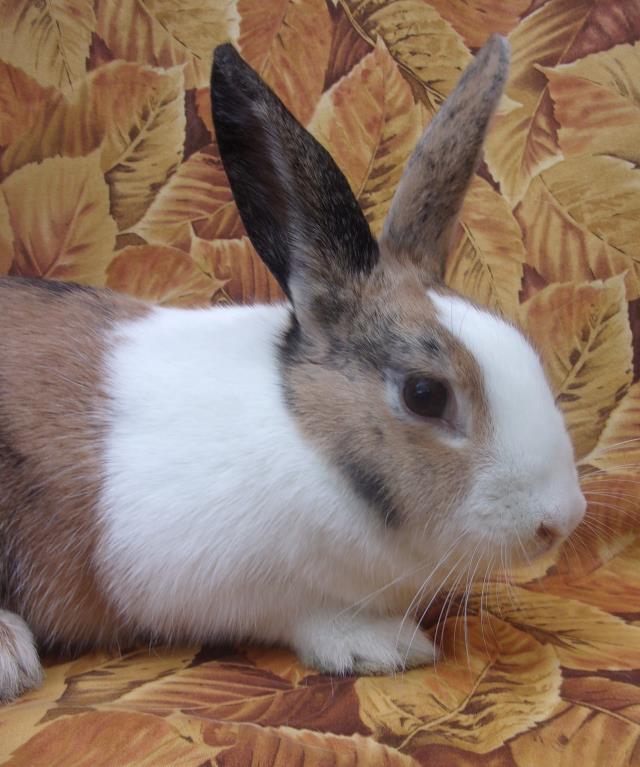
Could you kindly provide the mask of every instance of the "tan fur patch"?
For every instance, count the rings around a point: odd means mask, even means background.
[[[117,635],[118,619],[102,594],[92,566],[98,531],[95,508],[102,476],[101,451],[105,428],[106,394],[102,389],[104,357],[109,345],[108,333],[114,322],[141,317],[149,310],[145,304],[108,292],[65,285],[7,278],[0,280],[0,316],[3,322],[0,337],[0,604],[22,616],[43,644],[99,643]]]
[[[380,505],[388,523],[397,515],[399,524],[411,517],[437,526],[446,521],[446,512],[470,485],[492,424],[480,369],[470,352],[437,320],[435,308],[427,298],[422,269],[396,263],[384,254],[378,267],[353,298],[352,307],[338,316],[337,325],[302,334],[299,354],[284,355],[289,402],[308,438],[324,452],[366,496],[368,484],[372,505]],[[442,432],[427,420],[398,417],[390,403],[390,387],[398,387],[406,374],[416,372],[447,380],[470,400],[473,418],[467,446],[453,446],[442,439]],[[388,382],[397,374],[397,382]]]

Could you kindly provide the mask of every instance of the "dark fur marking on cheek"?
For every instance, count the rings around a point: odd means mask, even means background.
[[[381,514],[385,527],[392,528],[398,527],[400,523],[400,516],[393,500],[392,494],[382,477],[370,469],[353,459],[344,458],[338,461],[338,466],[350,482],[356,493]]]

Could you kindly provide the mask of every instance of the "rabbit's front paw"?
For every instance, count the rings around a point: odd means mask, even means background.
[[[431,663],[436,659],[437,653],[432,643],[413,621],[394,617],[360,616],[355,617],[341,616],[317,616],[308,620],[297,628],[293,644],[302,662],[323,672],[344,675],[353,673],[368,674],[385,674]]]
[[[26,623],[17,615],[5,610],[0,610],[0,702],[6,702],[26,691],[40,685],[43,677],[42,670],[34,643],[33,637]]]

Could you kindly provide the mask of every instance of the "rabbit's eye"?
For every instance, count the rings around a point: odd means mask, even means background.
[[[403,391],[404,402],[409,410],[418,415],[427,418],[441,418],[446,408],[449,393],[447,385],[439,380],[419,375],[412,375],[405,380]]]

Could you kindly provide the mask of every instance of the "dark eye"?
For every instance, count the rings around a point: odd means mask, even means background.
[[[405,381],[403,389],[403,398],[408,409],[417,415],[427,418],[441,418],[447,404],[449,392],[446,384],[439,380],[419,375],[408,376]]]

